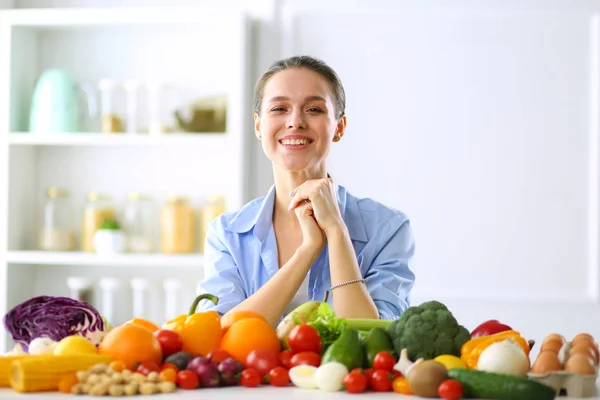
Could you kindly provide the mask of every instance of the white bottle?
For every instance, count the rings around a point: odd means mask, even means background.
[[[165,291],[165,319],[168,320],[172,319],[178,315],[187,312],[183,310],[182,297],[182,289],[183,285],[181,280],[177,279],[167,279],[163,282],[163,286]]]
[[[99,280],[99,286],[102,292],[101,301],[101,314],[112,324],[116,326],[124,322],[118,319],[116,307],[119,302],[117,301],[118,293],[122,285],[118,279],[110,277],[106,277]]]

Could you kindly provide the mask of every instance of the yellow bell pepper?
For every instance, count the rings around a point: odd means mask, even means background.
[[[166,322],[162,328],[173,331],[179,334],[183,343],[182,350],[195,355],[207,356],[211,351],[219,348],[222,336],[220,316],[216,311],[209,311],[197,313],[195,311],[199,302],[204,299],[210,299],[214,304],[218,304],[218,297],[208,294],[204,294],[196,297],[190,309],[188,314],[182,314]]]
[[[521,336],[519,332],[513,330],[496,333],[492,335],[479,337],[468,341],[461,347],[461,358],[467,365],[470,369],[475,369],[480,355],[489,345],[506,340],[511,340],[521,347],[526,355],[528,356],[533,343],[528,341]]]

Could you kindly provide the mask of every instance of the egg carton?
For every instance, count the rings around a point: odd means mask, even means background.
[[[583,375],[575,373],[563,371],[555,371],[544,374],[539,374],[529,373],[528,378],[546,385],[556,390],[556,395],[559,396],[565,394],[570,397],[581,398],[592,397],[596,396],[598,391],[596,382],[598,374],[588,375]]]

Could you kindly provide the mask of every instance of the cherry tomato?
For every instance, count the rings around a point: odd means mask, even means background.
[[[290,365],[291,361],[292,356],[293,358],[293,354],[292,350],[285,350],[280,353],[279,354],[279,360],[282,366],[289,369],[292,367]]]
[[[370,378],[369,382],[371,389],[377,392],[386,392],[392,390],[392,383],[390,379],[390,372],[383,370],[375,370]]]
[[[386,351],[382,351],[377,353],[373,360],[373,368],[376,370],[385,370],[391,372],[396,362],[395,358]]]
[[[230,356],[225,350],[221,349],[215,349],[208,354],[208,358],[212,361],[217,363],[221,363],[222,362],[226,359],[230,357]]]
[[[453,379],[448,379],[443,381],[438,388],[438,395],[445,400],[457,400],[461,398],[463,394],[463,388],[462,384],[458,381]]]
[[[246,360],[246,367],[256,369],[260,373],[261,377],[266,377],[270,370],[280,365],[278,354],[270,350],[266,349],[256,349],[249,353]]]
[[[274,367],[269,373],[269,381],[272,386],[281,387],[287,386],[290,382],[289,374],[287,369],[283,367]]]
[[[190,390],[198,388],[199,384],[199,377],[193,371],[189,370],[178,371],[176,378],[176,383],[180,388]]]
[[[168,362],[164,362],[166,363],[161,364],[160,369],[161,372],[167,369],[171,369],[175,371],[175,372],[179,372],[179,368],[174,363]]]
[[[368,381],[367,377],[361,372],[356,372],[358,371],[354,370],[345,376],[343,381],[345,388],[348,393],[361,393],[365,391],[367,387]]]
[[[411,395],[413,394],[409,386],[408,380],[404,377],[398,377],[393,380],[392,384],[392,388],[394,392],[402,394]]]
[[[146,376],[151,372],[160,372],[160,368],[158,364],[156,362],[150,361],[144,361],[146,362],[139,363],[136,369],[136,372],[140,373],[145,376]]]
[[[154,336],[157,338],[160,343],[164,359],[165,358],[182,350],[183,342],[181,336],[177,333],[173,331],[164,329],[160,329],[154,332]]]
[[[400,371],[393,369],[391,372],[394,379],[399,377],[403,377],[403,375]]]
[[[173,369],[168,368],[161,371],[159,375],[159,380],[162,382],[169,382],[176,383],[177,371]]]
[[[257,370],[252,368],[248,368],[243,370],[241,374],[240,382],[242,386],[247,387],[256,387],[260,384],[261,380],[261,373]]]
[[[365,372],[366,371],[361,368],[354,368],[354,369],[349,372],[352,373],[359,373],[357,374],[365,375],[366,377]]]
[[[317,330],[309,325],[301,324],[294,327],[291,331],[288,338],[289,345],[294,354],[309,351],[321,354],[322,342]]]
[[[368,378],[369,385],[372,380],[373,372],[374,374],[374,369],[370,368],[366,368],[368,369],[363,370],[363,374]]]
[[[294,355],[291,359],[290,364],[290,369],[298,365],[304,365],[302,364],[311,365],[319,368],[321,361],[321,357],[318,353],[312,352],[302,352]]]

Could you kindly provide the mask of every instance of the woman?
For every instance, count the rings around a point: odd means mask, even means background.
[[[199,287],[199,293],[212,293],[220,298],[217,306],[204,302],[200,308],[213,309],[223,314],[235,310],[251,310],[262,314],[274,325],[297,305],[309,300],[323,300],[327,291],[334,310],[339,317],[396,319],[409,304],[409,294],[414,282],[414,275],[410,268],[414,251],[414,241],[409,221],[404,214],[369,199],[357,199],[343,187],[334,183],[327,173],[327,158],[332,144],[342,140],[346,128],[345,93],[341,82],[335,71],[321,61],[307,56],[298,56],[275,62],[259,79],[256,86],[254,108],[255,134],[273,165],[274,185],[265,196],[248,203],[239,212],[227,213],[214,220],[210,226],[205,245],[205,279]]]

